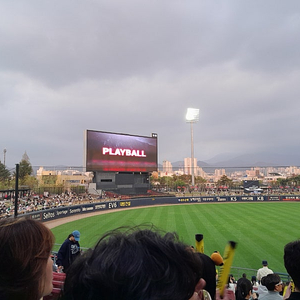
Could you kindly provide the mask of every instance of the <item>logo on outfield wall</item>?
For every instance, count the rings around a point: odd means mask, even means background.
[[[57,210],[56,213],[57,216],[66,216],[68,213],[68,209],[63,209],[61,210]]]
[[[41,213],[36,213],[38,214],[33,214],[31,215],[31,219],[37,220],[41,220]]]
[[[94,210],[94,206],[89,206],[85,207],[86,206],[82,207],[82,211],[85,212],[93,211]]]
[[[206,202],[215,201],[215,198],[213,197],[202,197],[202,201]]]
[[[54,212],[46,212],[48,213],[43,213],[43,215],[42,219],[45,220],[50,220],[55,218],[56,217]]]
[[[188,198],[178,198],[178,202],[188,202],[191,200]]]
[[[120,202],[120,207],[130,207],[131,205],[131,201],[127,201],[123,202]]]
[[[69,211],[70,214],[74,214],[81,213],[82,210],[81,207],[77,207],[79,208],[71,209]]]
[[[250,197],[241,197],[241,200],[244,201],[254,201],[254,197],[248,196]]]
[[[108,204],[108,208],[110,209],[114,209],[118,207],[117,202],[112,202]]]
[[[216,197],[216,199],[218,202],[222,202],[227,201],[227,198],[225,197]]]
[[[192,197],[194,198],[190,198],[191,202],[201,202],[201,198],[199,197]]]
[[[95,205],[95,210],[99,210],[106,209],[106,204],[99,204]]]
[[[279,201],[280,199],[280,197],[278,196],[269,196],[269,201]]]

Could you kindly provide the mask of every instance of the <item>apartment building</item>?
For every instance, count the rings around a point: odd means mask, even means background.
[[[190,158],[184,158],[184,170],[185,174],[190,175],[192,174],[192,159]],[[193,168],[193,172],[197,177],[197,160],[198,159],[194,158]]]
[[[64,171],[58,170],[46,170],[42,167],[40,167],[37,171],[37,175],[36,177],[40,185],[62,185],[66,187],[82,185],[87,185],[92,182],[93,174],[90,172],[81,172],[77,170],[62,170]]]
[[[168,175],[169,175],[173,173],[173,170],[172,165],[170,161],[164,160],[163,163],[163,174]]]

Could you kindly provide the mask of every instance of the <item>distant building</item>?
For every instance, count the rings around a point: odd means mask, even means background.
[[[202,178],[206,178],[207,177],[207,173],[200,167],[197,166],[197,176],[201,176]]]
[[[184,158],[184,170],[185,174],[190,175],[192,174],[192,159],[190,158]],[[194,175],[197,175],[197,159],[195,158],[194,157],[193,170]]]
[[[291,166],[285,169],[286,174],[291,176],[298,175],[300,174],[300,169],[294,166]]]
[[[257,180],[257,179],[261,177],[260,172],[260,168],[253,168],[250,170],[246,170],[247,179]]]
[[[163,172],[165,175],[169,175],[172,174],[173,171],[171,162],[166,160],[164,161],[163,162]]]
[[[215,169],[214,175],[215,181],[217,181],[224,175],[226,175],[225,169]]]
[[[52,170],[46,170],[42,167],[40,167],[37,171],[37,176],[36,176],[39,183],[39,185],[62,185],[66,188],[73,186],[85,185],[86,186],[90,183],[92,182],[93,174],[90,172],[81,172],[77,170],[66,170],[62,171]]]

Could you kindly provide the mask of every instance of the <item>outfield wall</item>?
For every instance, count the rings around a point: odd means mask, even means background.
[[[170,205],[186,203],[204,203],[237,202],[267,202],[290,201],[300,201],[300,196],[286,195],[274,196],[276,195],[269,196],[259,195],[251,196],[244,195],[242,196],[221,196],[187,197],[159,197],[145,198],[122,200],[94,203],[50,209],[29,213],[24,216],[45,222],[78,214],[82,214],[100,211],[105,211],[133,207],[137,207],[168,204]],[[20,217],[25,215],[19,215]]]

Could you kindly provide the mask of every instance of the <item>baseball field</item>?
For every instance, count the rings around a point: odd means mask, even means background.
[[[195,234],[201,233],[204,237],[204,253],[208,255],[217,250],[223,255],[225,247],[228,241],[235,241],[237,245],[232,266],[237,267],[255,269],[261,268],[261,260],[267,260],[271,269],[276,272],[286,272],[283,263],[283,248],[286,243],[300,238],[300,227],[299,223],[300,207],[300,202],[271,202],[263,203],[215,203],[185,204],[120,210],[94,216],[86,215],[86,218],[80,219],[60,225],[52,229],[56,239],[56,243],[61,244],[74,229],[79,230],[81,234],[80,246],[84,248],[92,247],[103,233],[121,226],[153,225],[162,230],[177,232],[181,240],[190,245],[195,245]],[[53,250],[58,250],[58,246]]]

